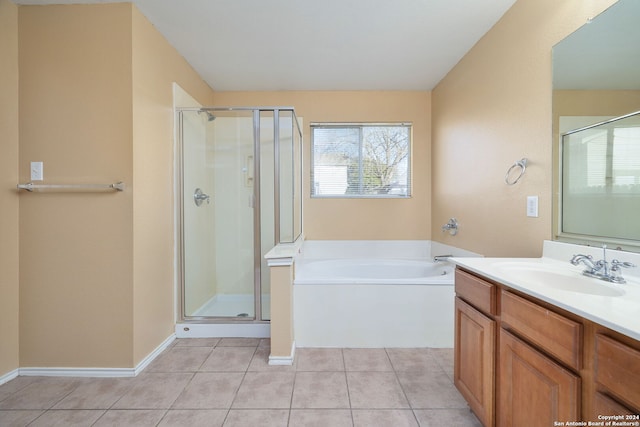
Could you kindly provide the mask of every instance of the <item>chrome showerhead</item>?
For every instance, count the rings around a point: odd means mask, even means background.
[[[216,115],[215,117],[211,112],[207,110],[202,109],[198,111],[199,115],[201,113],[205,113],[207,116],[207,121],[211,122],[212,121],[216,119]]]

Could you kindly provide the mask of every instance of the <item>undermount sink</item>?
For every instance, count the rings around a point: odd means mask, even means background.
[[[538,264],[528,263],[505,262],[503,263],[496,263],[495,266],[499,271],[516,282],[537,286],[542,286],[553,289],[577,293],[601,296],[608,296],[612,297],[624,295],[625,293],[624,289],[617,285],[584,276],[577,272],[569,269],[565,269],[555,266],[547,266]]]

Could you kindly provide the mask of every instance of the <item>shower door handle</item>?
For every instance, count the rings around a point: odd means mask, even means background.
[[[210,202],[210,196],[203,192],[200,188],[196,188],[193,195],[196,206],[201,206],[204,201],[206,201],[208,205]]]

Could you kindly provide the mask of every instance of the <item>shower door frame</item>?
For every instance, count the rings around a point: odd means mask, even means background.
[[[262,320],[262,253],[261,246],[262,240],[260,174],[262,158],[260,156],[260,112],[273,112],[274,146],[274,246],[280,243],[279,189],[280,185],[279,172],[280,168],[279,147],[280,143],[279,132],[279,111],[290,111],[295,122],[294,129],[302,136],[302,131],[293,107],[285,106],[256,106],[254,107],[183,107],[175,109],[176,131],[176,182],[177,220],[176,224],[177,244],[176,280],[178,288],[176,293],[177,305],[176,319],[178,323],[185,324],[191,323],[198,324],[206,323],[215,324],[270,324],[270,319]],[[184,186],[184,156],[183,123],[182,112],[251,111],[253,131],[253,150],[254,156],[253,169],[253,240],[254,258],[253,262],[254,292],[254,317],[222,316],[185,316],[185,253],[184,230],[183,226],[185,197]],[[299,161],[303,161],[301,152]]]

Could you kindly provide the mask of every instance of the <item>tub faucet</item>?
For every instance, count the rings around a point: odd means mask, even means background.
[[[453,236],[457,235],[459,225],[456,219],[456,218],[451,217],[449,220],[446,224],[441,227],[443,233],[447,231]]]
[[[582,273],[583,275],[618,284],[626,283],[626,280],[622,277],[621,268],[629,268],[636,267],[635,264],[628,262],[622,262],[615,259],[609,263],[606,258],[606,245],[603,245],[603,259],[601,260],[595,261],[591,255],[575,254],[569,262],[574,265],[584,264],[587,268]]]
[[[433,262],[448,261],[448,257],[449,258],[454,256],[450,254],[446,255],[437,255],[433,257]]]

